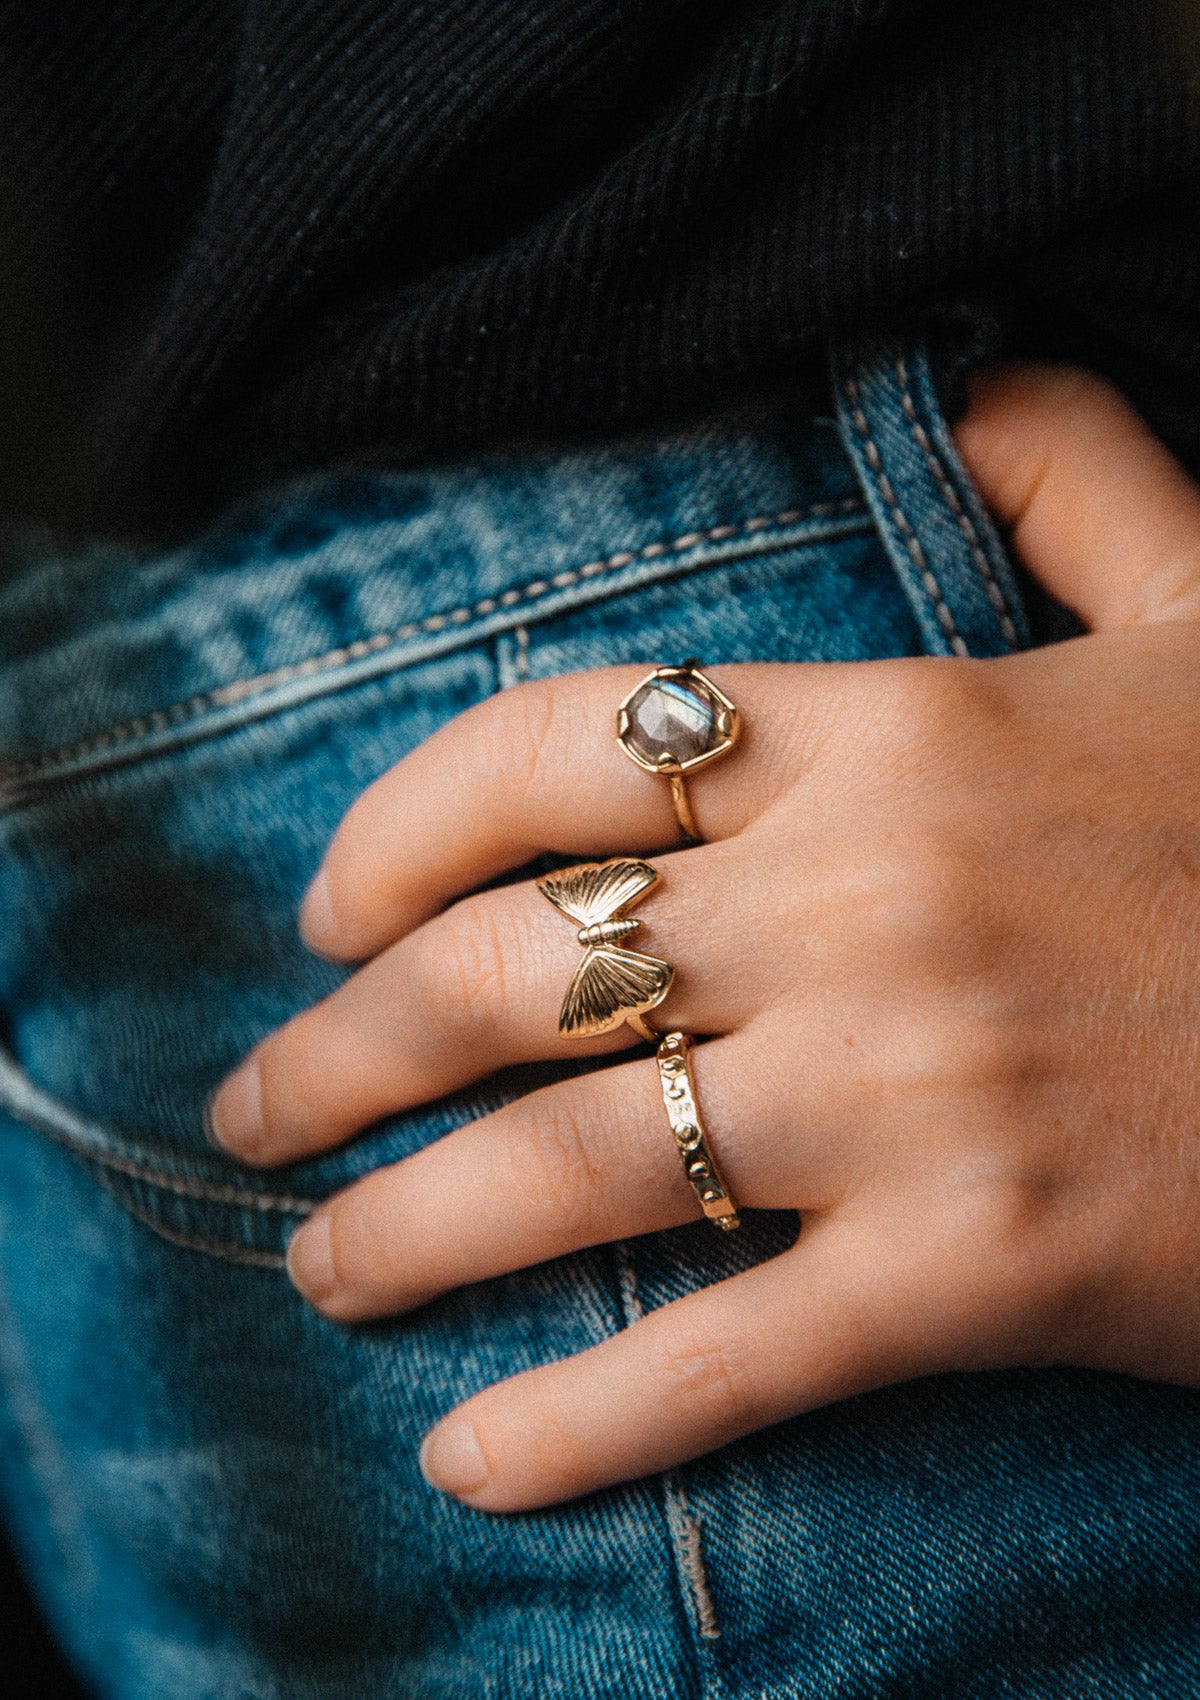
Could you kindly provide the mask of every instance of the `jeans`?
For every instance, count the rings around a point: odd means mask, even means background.
[[[705,1223],[587,1252],[458,1291],[398,1321],[346,1329],[310,1311],[281,1273],[287,1237],[319,1198],[553,1075],[524,1068],[375,1127],[339,1152],[267,1174],[248,1172],[204,1143],[200,1109],[209,1090],[255,1040],[339,981],[297,942],[296,903],[342,813],[364,786],[454,713],[525,678],[614,663],[852,660],[923,653],[992,656],[1055,635],[1054,615],[1019,582],[954,453],[920,352],[875,349],[836,360],[829,417],[810,419],[778,401],[659,437],[415,472],[340,471],[269,495],[173,552],[61,551],[35,535],[5,537],[0,590],[0,1012],[0,1475],[7,1519],[59,1636],[94,1693],[117,1700],[582,1700],[852,1700],[1200,1694],[1200,1394],[1103,1374],[1054,1369],[937,1377],[872,1393],[779,1425],[677,1471],[533,1515],[488,1517],[436,1495],[417,1472],[418,1439],[450,1407],[493,1380],[589,1346],[647,1310],[783,1249],[799,1230],[791,1214],[751,1211],[740,1234],[719,1236]]]

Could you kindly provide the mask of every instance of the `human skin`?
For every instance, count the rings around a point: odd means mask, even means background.
[[[425,1438],[421,1463],[433,1484],[488,1511],[528,1509],[667,1467],[777,1420],[882,1384],[943,1371],[1070,1363],[1194,1386],[1200,1373],[1200,492],[1117,393],[1094,377],[1057,367],[1004,367],[981,378],[956,436],[967,465],[1031,572],[1085,621],[1088,636],[992,661],[941,659],[713,668],[713,678],[742,709],[746,733],[734,756],[696,775],[689,791],[706,843],[659,860],[664,884],[639,910],[646,949],[679,965],[656,1024],[713,1036],[693,1057],[698,1098],[728,1184],[743,1206],[799,1210],[804,1226],[792,1250],[665,1306],[588,1351],[493,1385],[454,1410]],[[508,1064],[635,1044],[629,1028],[580,1045],[557,1038],[557,1007],[580,954],[573,930],[529,883],[478,893],[480,884],[546,850],[584,858],[662,852],[678,841],[667,788],[629,763],[612,738],[613,709],[645,670],[621,667],[521,685],[463,714],[377,781],[347,813],[301,911],[304,938],[323,955],[366,964],[331,996],[263,1041],[217,1094],[211,1115],[218,1139],[246,1163],[276,1165],[334,1147],[385,1114],[414,1107]],[[614,1065],[536,1092],[355,1183],[322,1207],[292,1240],[291,1278],[327,1317],[346,1322],[407,1312],[446,1290],[587,1246],[683,1224],[698,1213],[666,1123],[653,1059]]]

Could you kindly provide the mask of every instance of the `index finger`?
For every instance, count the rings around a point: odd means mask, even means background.
[[[518,685],[458,716],[373,784],[351,807],[302,906],[301,929],[310,946],[333,958],[352,960],[373,954],[443,908],[451,899],[545,852],[593,856],[670,848],[681,842],[666,780],[636,767],[616,739],[616,708],[648,670],[622,666]],[[778,687],[782,667],[766,664],[713,669],[712,678],[740,708],[744,732],[735,753],[688,776],[688,794],[706,840],[735,834],[778,796],[790,773],[798,741],[812,740],[829,708],[816,682],[783,705]],[[848,672],[846,667],[804,668],[811,675]]]

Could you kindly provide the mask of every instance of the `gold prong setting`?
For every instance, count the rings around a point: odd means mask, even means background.
[[[736,741],[740,731],[738,709],[696,665],[657,667],[632,689],[617,709],[617,736],[626,754],[645,771],[688,773],[726,754]]]

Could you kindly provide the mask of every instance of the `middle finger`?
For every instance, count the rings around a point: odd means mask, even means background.
[[[270,1166],[330,1148],[378,1119],[445,1095],[508,1065],[613,1051],[636,1042],[627,1025],[593,1039],[565,1040],[558,1035],[558,1015],[565,991],[584,953],[573,926],[530,882],[469,897],[381,953],[324,1001],[299,1015],[262,1042],[218,1092],[210,1116],[218,1141],[245,1161]],[[755,947],[754,914],[733,919],[728,901],[734,845],[706,846],[669,857],[663,882],[637,909],[643,928],[626,946],[677,965],[676,977],[655,1024],[711,1034],[732,1032],[757,1013],[772,987],[761,984],[768,955]]]

